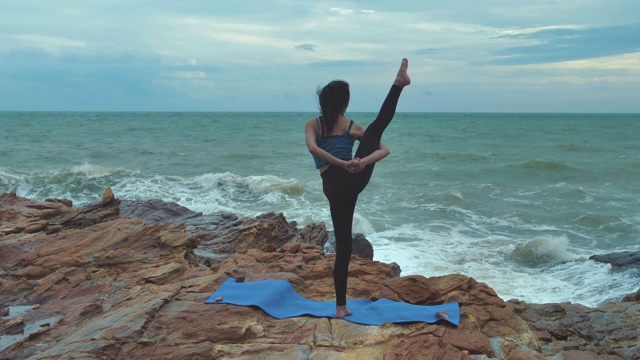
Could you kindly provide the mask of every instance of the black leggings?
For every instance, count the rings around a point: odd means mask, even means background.
[[[348,269],[352,251],[352,227],[353,217],[358,196],[367,185],[371,177],[375,164],[370,164],[363,171],[357,174],[351,174],[346,170],[332,165],[321,174],[323,185],[323,191],[329,202],[335,237],[336,257],[334,267],[334,283],[336,295],[336,306],[346,305],[346,296]],[[397,104],[402,90],[401,86],[393,85],[390,90],[375,120],[367,127],[356,151],[355,157],[364,158],[379,149],[381,136],[395,114]]]

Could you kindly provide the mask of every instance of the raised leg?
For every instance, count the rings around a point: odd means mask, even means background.
[[[393,84],[386,97],[375,120],[367,127],[354,156],[357,158],[363,158],[369,155],[379,149],[381,138],[385,130],[395,115],[397,104],[403,88],[411,83],[411,81],[407,73],[408,63],[407,59],[403,59]],[[365,188],[368,183],[372,174],[375,164],[371,164],[365,168],[362,172],[358,174],[359,178],[360,192]]]

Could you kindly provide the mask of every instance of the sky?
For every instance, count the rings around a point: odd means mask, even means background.
[[[208,0],[55,0],[0,0],[0,111],[285,111],[318,112],[316,89],[332,80],[341,79],[351,83],[350,111],[377,111],[395,75],[402,57],[408,58],[412,84],[404,91],[397,111],[410,112],[587,112],[640,113],[640,0],[522,0],[339,1],[247,0],[220,1]]]

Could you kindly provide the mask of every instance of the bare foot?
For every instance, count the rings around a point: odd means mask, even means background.
[[[407,73],[408,64],[408,60],[405,58],[403,58],[400,68],[397,73],[396,78],[393,84],[396,85],[403,87],[409,85],[411,82],[410,78]]]
[[[341,319],[345,317],[345,316],[349,316],[353,314],[352,313],[349,309],[347,309],[346,305],[342,305],[344,306],[337,306],[336,309],[336,313],[335,317],[339,319]]]

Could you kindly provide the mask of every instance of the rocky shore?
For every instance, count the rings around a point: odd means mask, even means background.
[[[271,213],[244,219],[231,214],[202,215],[175,204],[158,201],[119,201],[108,188],[101,203],[76,208],[69,200],[54,199],[38,202],[8,193],[0,196],[0,359],[262,359],[566,359],[640,359],[640,290],[616,302],[590,308],[575,304],[530,304],[515,300],[503,301],[488,285],[457,273],[438,277],[401,276],[399,266],[371,260],[373,254],[366,240],[361,238],[350,267],[349,298],[385,298],[417,304],[437,304],[453,301],[460,302],[461,325],[412,323],[364,326],[337,319],[305,317],[275,320],[257,308],[228,305],[208,305],[203,303],[229,276],[246,281],[265,279],[287,279],[302,296],[317,300],[330,300],[334,297],[332,274],[333,254],[325,254],[325,244],[330,237],[322,223],[311,224],[300,229],[295,222],[288,222],[282,214]]]

